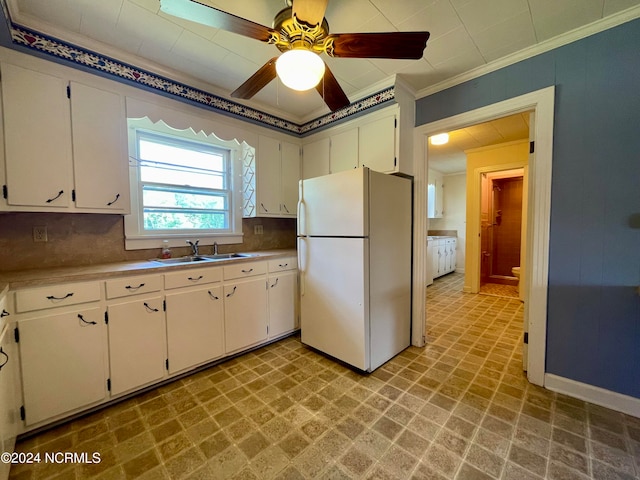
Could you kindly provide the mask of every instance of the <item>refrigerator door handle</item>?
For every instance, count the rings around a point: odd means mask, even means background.
[[[297,217],[298,235],[305,235],[306,228],[304,214],[304,205],[303,186],[303,182],[301,179],[299,182],[299,200],[297,206]]]
[[[300,278],[300,296],[304,296],[305,292],[305,272],[304,255],[303,251],[306,250],[302,247],[305,245],[306,239],[305,237],[298,237],[298,252],[297,250],[298,257],[298,266]]]

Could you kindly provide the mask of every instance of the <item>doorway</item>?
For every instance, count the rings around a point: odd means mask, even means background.
[[[530,157],[531,173],[530,185],[525,197],[527,216],[527,234],[526,243],[531,246],[527,251],[525,262],[532,267],[527,269],[526,278],[521,278],[525,288],[525,323],[528,327],[529,350],[527,376],[532,383],[543,386],[545,373],[546,317],[548,281],[549,231],[551,186],[551,172],[553,141],[553,125],[555,89],[553,86],[416,127],[414,131],[414,175],[416,179],[414,202],[414,285],[426,285],[426,239],[428,232],[428,224],[426,212],[427,198],[428,138],[433,135],[500,118],[515,113],[534,111],[536,120],[534,129],[535,151]],[[413,311],[414,318],[426,318],[425,298],[423,289],[414,288]],[[425,345],[426,326],[424,322],[413,322],[412,337],[415,346]]]

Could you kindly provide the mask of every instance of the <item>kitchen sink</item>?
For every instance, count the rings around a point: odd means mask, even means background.
[[[152,259],[153,261],[165,264],[179,264],[199,262],[205,262],[213,260],[205,257],[206,256],[185,256],[181,257],[164,259]]]
[[[218,260],[238,258],[244,258],[253,257],[257,254],[237,253],[224,253],[223,254],[205,255],[200,256],[208,260]]]

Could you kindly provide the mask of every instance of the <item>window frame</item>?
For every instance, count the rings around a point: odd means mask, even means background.
[[[241,168],[239,164],[240,152],[240,144],[235,140],[227,141],[221,140],[213,134],[206,135],[203,131],[195,133],[193,129],[179,130],[172,128],[162,121],[153,124],[148,118],[138,119],[129,119],[128,120],[129,168],[131,199],[131,214],[125,216],[125,250],[160,248],[165,240],[173,247],[184,246],[187,240],[199,240],[201,245],[211,245],[215,242],[220,244],[235,243],[242,243],[242,215]],[[144,185],[162,185],[156,182],[143,182],[140,177],[138,142],[140,136],[165,140],[168,145],[178,146],[188,144],[210,146],[225,153],[227,188],[219,191],[225,191],[228,204],[228,226],[224,229],[173,229],[149,230],[144,228],[144,207],[142,199]],[[217,189],[186,188],[191,191],[214,191]]]

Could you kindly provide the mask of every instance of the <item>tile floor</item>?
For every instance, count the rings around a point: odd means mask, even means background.
[[[421,349],[411,347],[370,375],[359,374],[304,347],[295,336],[23,441],[18,445],[19,451],[46,451],[99,452],[103,461],[99,464],[23,466],[12,470],[10,478],[191,479],[353,479],[452,479],[473,480],[506,479],[640,479],[640,420],[527,384],[521,368],[522,306],[519,300],[461,293],[462,275],[450,274],[428,287],[428,347]]]
[[[485,283],[480,286],[480,292],[481,294],[497,296],[506,297],[517,298],[519,297],[518,290],[518,286],[507,285],[491,283]]]

